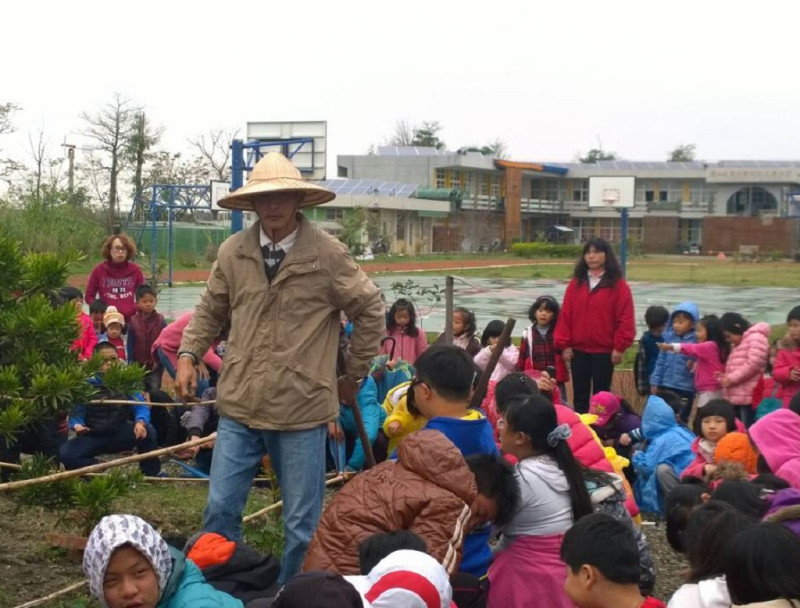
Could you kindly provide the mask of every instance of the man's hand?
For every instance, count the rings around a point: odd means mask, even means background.
[[[328,437],[334,439],[338,442],[343,442],[345,438],[343,430],[341,426],[335,421],[328,422]]]
[[[141,440],[147,438],[147,433],[146,424],[140,420],[135,423],[134,429],[134,433],[136,440]]]
[[[400,421],[395,420],[388,425],[388,436],[393,437],[397,435],[401,432],[402,428]]]
[[[339,403],[349,406],[353,406],[356,402],[356,398],[359,388],[358,384],[352,377],[344,375],[338,378],[338,387],[337,385]]]
[[[190,401],[196,401],[196,390],[197,386],[195,365],[191,357],[186,356],[178,357],[178,363],[176,371],[175,383],[178,396],[184,404]]]
[[[623,353],[616,350],[613,350],[611,354],[611,359],[612,365],[617,365],[621,363],[623,359]]]
[[[569,363],[573,358],[573,349],[571,348],[567,348],[561,351],[562,359],[567,363]]]
[[[669,343],[658,343],[657,346],[661,351],[671,351],[673,346]]]
[[[624,433],[620,435],[619,441],[620,445],[625,446],[629,446],[631,443],[631,438],[629,434],[625,433]]]
[[[81,424],[74,424],[73,429],[77,435],[83,435],[89,432],[90,430],[89,428]]]

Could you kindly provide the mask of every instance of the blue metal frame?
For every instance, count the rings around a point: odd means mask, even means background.
[[[620,256],[621,270],[623,278],[626,276],[627,254],[627,246],[629,226],[629,212],[628,208],[621,208],[621,237]]]
[[[291,159],[307,143],[311,145],[312,151],[312,172],[314,159],[314,138],[294,138],[268,142],[256,140],[245,142],[238,139],[233,140],[231,144],[232,156],[232,166],[231,191],[235,191],[244,185],[244,172],[253,170],[254,166],[263,156],[263,149],[279,147],[284,155]],[[235,234],[243,229],[243,211],[232,211],[231,218],[231,233]],[[249,152],[245,160],[245,151]],[[297,146],[292,149],[293,144]],[[301,172],[309,172],[301,170]]]
[[[168,238],[168,286],[173,287],[173,263],[175,246],[174,239],[174,210],[193,210],[200,209],[211,210],[211,186],[197,185],[154,184],[150,186],[151,196],[147,204],[147,213],[140,232],[136,240],[140,243],[147,223],[151,223],[151,246],[150,250],[151,266],[151,272],[155,276],[157,269],[158,248],[157,225],[162,210],[167,210]],[[129,222],[133,215],[133,208],[129,217]]]

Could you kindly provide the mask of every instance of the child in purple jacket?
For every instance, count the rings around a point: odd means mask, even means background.
[[[621,446],[619,441],[622,434],[631,432],[641,426],[641,418],[633,411],[632,407],[626,400],[606,391],[601,391],[591,397],[589,413],[597,416],[597,420],[592,426],[605,446],[613,447],[618,451],[628,452],[629,446]]]

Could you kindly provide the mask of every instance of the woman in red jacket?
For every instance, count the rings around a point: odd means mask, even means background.
[[[614,366],[622,361],[623,353],[633,342],[635,335],[634,308],[630,288],[622,276],[622,272],[611,245],[602,238],[593,238],[585,244],[582,255],[575,267],[574,276],[566,290],[554,337],[556,350],[561,352],[564,361],[571,364],[575,411],[582,413],[588,412],[591,395],[600,391],[610,391]]]
[[[89,277],[85,292],[85,301],[89,306],[96,298],[101,300],[110,306],[115,306],[119,312],[123,314],[127,323],[136,312],[135,295],[136,288],[146,282],[140,267],[131,261],[136,258],[136,245],[130,238],[123,234],[107,237],[100,254],[106,260],[95,266]]]

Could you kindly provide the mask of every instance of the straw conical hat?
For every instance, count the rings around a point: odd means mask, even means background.
[[[300,208],[322,204],[333,200],[336,195],[328,189],[303,180],[300,172],[291,161],[279,152],[273,151],[264,156],[254,167],[246,184],[218,201],[220,207],[233,210],[243,210],[248,211],[253,209],[252,200],[258,196],[275,192],[297,192],[302,194],[303,198],[299,205]]]

